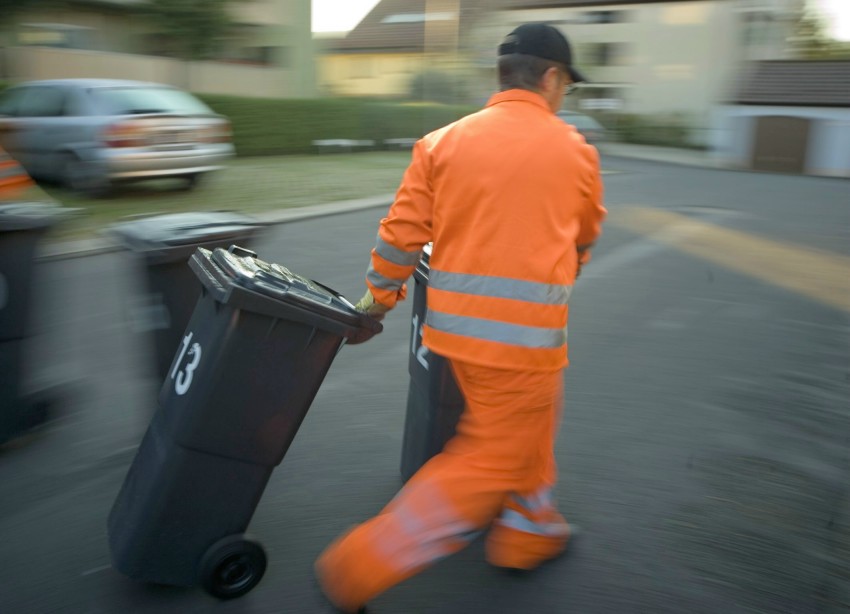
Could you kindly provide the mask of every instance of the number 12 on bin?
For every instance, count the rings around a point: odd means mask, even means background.
[[[175,385],[175,392],[179,395],[184,395],[189,389],[193,379],[193,375],[200,362],[202,354],[202,349],[199,343],[196,342],[190,345],[193,335],[190,331],[183,339],[179,355],[171,374],[171,380],[176,378]],[[191,360],[185,365],[183,369],[180,369],[183,360],[187,353]]]
[[[419,314],[415,314],[412,319],[412,328],[413,328],[411,340],[411,352],[424,369],[428,370],[429,366],[427,356],[429,352],[426,346],[421,343],[423,333],[422,324],[420,321]]]

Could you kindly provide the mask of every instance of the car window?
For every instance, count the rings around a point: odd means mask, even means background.
[[[20,117],[58,117],[64,115],[66,98],[66,92],[61,88],[46,86],[30,87],[17,110]]]
[[[584,115],[574,114],[559,114],[558,116],[564,121],[574,126],[580,130],[600,130],[601,126],[592,118]]]
[[[3,115],[13,117],[18,116],[18,111],[22,101],[26,95],[29,88],[21,87],[6,89],[0,96],[0,115]]]
[[[91,110],[87,108],[85,98],[82,97],[80,91],[72,88],[67,91],[64,103],[64,115],[70,117],[91,115]]]
[[[90,89],[90,95],[95,98],[98,108],[107,114],[123,115],[130,114],[163,113],[194,114],[213,114],[209,108],[190,94],[177,89],[162,87],[107,87]]]

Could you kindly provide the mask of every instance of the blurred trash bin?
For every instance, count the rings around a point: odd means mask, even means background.
[[[137,332],[153,334],[156,374],[161,380],[165,378],[171,361],[200,294],[200,285],[188,266],[188,261],[198,246],[210,249],[237,244],[250,245],[262,224],[249,217],[232,212],[187,212],[139,217],[111,226],[109,230],[123,246],[137,255],[145,276],[147,292],[140,292],[133,302],[130,317]]]
[[[36,250],[45,233],[53,226],[67,217],[71,210],[49,203],[21,202],[0,205],[0,443],[7,441],[44,422],[48,418],[49,401],[46,395],[37,393],[24,394],[23,389],[23,352],[29,333],[28,329],[31,317]]]
[[[285,267],[260,261],[253,253],[233,245],[228,251],[198,249],[189,264],[202,283],[203,290],[159,394],[159,405],[110,513],[107,529],[114,567],[129,577],[149,582],[189,586],[199,584],[209,593],[221,599],[235,598],[252,590],[264,573],[267,558],[261,546],[243,535],[272,472],[289,448],[335,356],[346,341],[363,342],[383,329],[380,323],[359,312],[342,296],[326,287],[290,272]]]
[[[458,420],[464,408],[464,399],[452,373],[448,360],[430,351],[421,343],[423,327],[427,311],[427,289],[430,269],[429,265],[432,245],[428,244],[424,248],[414,274],[413,308],[409,364],[408,369],[410,376],[402,450],[401,469],[402,478],[406,481],[427,461],[442,450],[445,444],[454,434]]]

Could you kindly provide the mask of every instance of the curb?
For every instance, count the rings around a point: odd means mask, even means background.
[[[262,224],[269,226],[333,215],[380,207],[389,207],[394,200],[395,194],[385,194],[372,197],[357,199],[264,212],[248,215]],[[125,248],[113,240],[102,237],[83,240],[49,243],[40,248],[36,261],[43,262],[99,255],[126,250]]]
[[[657,152],[644,152],[623,150],[616,148],[607,151],[603,146],[601,153],[602,158],[614,158],[636,160],[654,163],[680,166],[684,166],[714,170],[725,170],[722,166],[708,156],[703,157],[692,154],[690,150],[682,150],[683,155],[677,157],[671,151]]]

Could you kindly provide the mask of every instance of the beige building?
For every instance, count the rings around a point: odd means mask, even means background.
[[[488,60],[493,66],[492,51],[507,31],[521,23],[532,21],[545,21],[562,29],[573,43],[578,64],[592,82],[580,90],[579,95],[568,99],[567,105],[575,110],[598,113],[611,112],[658,116],[677,116],[691,128],[691,140],[699,145],[710,142],[711,114],[716,104],[730,98],[736,75],[748,61],[788,58],[787,40],[791,35],[802,0],[722,0],[622,1],[504,0],[500,10],[490,13],[478,23],[476,35],[478,65],[485,67]]]
[[[403,97],[410,92],[411,82],[417,75],[427,71],[446,74],[465,75],[471,71],[466,51],[466,42],[476,21],[490,3],[485,0],[382,0],[355,28],[342,38],[321,41],[317,64],[317,78],[320,92],[333,95],[358,96]]]
[[[204,61],[185,61],[175,58],[173,40],[160,32],[144,11],[146,0],[70,0],[61,8],[43,9],[17,14],[11,28],[7,28],[0,73],[0,79],[16,81],[42,78],[89,77],[133,78],[168,83],[200,93],[214,93],[268,97],[307,97],[316,95],[310,0],[236,0],[230,4],[231,24],[214,56]]]
[[[426,69],[454,72],[468,80],[469,100],[483,103],[496,88],[495,49],[508,31],[523,22],[544,21],[561,28],[574,44],[578,63],[592,81],[567,101],[568,108],[591,113],[614,113],[672,117],[690,127],[690,139],[697,144],[708,144],[712,109],[731,95],[735,77],[746,62],[788,58],[787,40],[792,34],[796,17],[804,0],[419,0],[382,0],[346,38],[326,43],[318,61],[319,91],[343,95],[404,96],[414,75]]]

